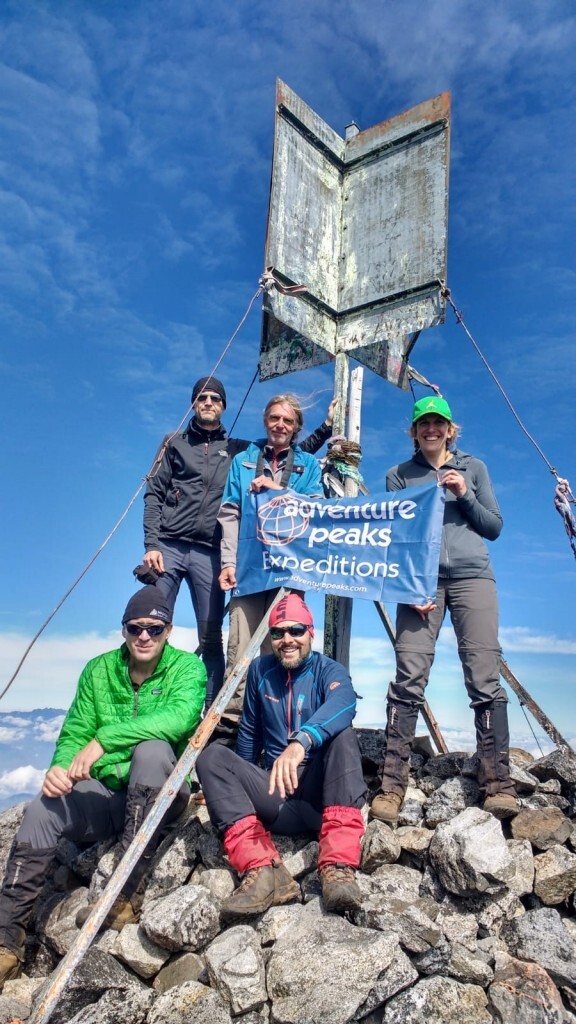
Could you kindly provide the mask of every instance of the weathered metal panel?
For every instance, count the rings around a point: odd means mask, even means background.
[[[413,344],[413,334],[444,320],[445,308],[438,281],[446,278],[446,234],[449,140],[449,94],[444,94],[344,141],[283,83],[278,81],[275,144],[266,248],[266,266],[272,266],[287,282],[307,285],[305,294],[286,297],[273,290],[265,295],[260,368],[261,379],[328,361],[338,352],[347,353],[395,384],[406,388],[406,357]]]

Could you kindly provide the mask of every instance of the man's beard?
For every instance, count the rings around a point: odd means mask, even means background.
[[[287,669],[295,669],[301,666],[308,656],[309,652],[299,651],[295,660],[290,660],[295,656],[292,653],[288,656],[284,656],[281,652],[276,653],[277,660],[280,662],[281,666]]]

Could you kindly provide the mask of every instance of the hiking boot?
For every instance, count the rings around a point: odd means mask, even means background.
[[[139,920],[140,912],[134,909],[132,903],[128,897],[121,893],[114,902],[100,928],[109,928],[120,932],[126,924],[135,923]],[[94,904],[89,904],[80,908],[75,919],[76,927],[82,928],[94,908]]]
[[[0,993],[3,989],[5,982],[19,977],[22,969],[22,964],[18,956],[11,950],[4,946],[0,946]]]
[[[519,803],[516,797],[509,793],[498,793],[485,798],[482,809],[492,814],[498,819],[503,820],[518,814],[520,809]]]
[[[397,822],[400,809],[403,802],[403,797],[398,794],[389,792],[387,793],[379,793],[373,800],[370,807],[371,816],[387,823],[393,824]]]
[[[320,876],[324,906],[327,912],[334,913],[343,913],[347,911],[358,909],[361,905],[362,898],[360,890],[355,880],[355,873],[354,869],[346,865],[330,864],[320,870]]]
[[[231,919],[237,917],[248,917],[263,913],[271,906],[285,904],[301,897],[300,888],[281,861],[276,861],[269,865],[253,868],[247,871],[237,889],[222,903],[221,914],[222,919]]]

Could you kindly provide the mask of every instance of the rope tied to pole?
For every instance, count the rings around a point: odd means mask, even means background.
[[[361,446],[356,442],[352,441],[343,436],[334,436],[328,442],[328,451],[323,463],[323,479],[333,485],[335,478],[341,482],[346,478],[352,479],[363,493],[368,493],[358,466],[362,458]]]

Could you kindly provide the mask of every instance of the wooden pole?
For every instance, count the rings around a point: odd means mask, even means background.
[[[148,843],[174,800],[187,776],[194,766],[200,753],[214,730],[253,658],[257,655],[268,628],[268,617],[270,609],[260,624],[247,647],[198,728],[171,774],[163,786],[150,812],[122,858],[74,943],[57,968],[43,997],[28,1024],[46,1024],[72,974],[94,940],[112,905],[143,853]],[[270,608],[275,606],[287,593],[286,588],[280,588]]]

